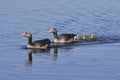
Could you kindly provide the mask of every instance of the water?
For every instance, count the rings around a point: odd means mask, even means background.
[[[37,79],[45,80],[81,80],[120,80],[120,60],[119,55],[120,49],[120,17],[119,15],[120,11],[120,1],[118,0],[61,0],[7,0],[1,0],[0,3],[0,60],[0,79],[3,80],[39,80]],[[48,38],[53,39],[53,35],[48,33],[48,30],[53,27],[56,27],[60,33],[74,33],[79,34],[83,33],[88,34],[96,34],[101,37],[99,40],[87,42],[83,42],[52,48],[44,51],[38,50],[31,50],[23,49],[27,41],[26,38],[20,36],[20,33],[28,31],[33,34],[33,40]]]

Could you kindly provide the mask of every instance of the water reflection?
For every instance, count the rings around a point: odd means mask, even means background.
[[[49,54],[49,56],[50,56],[52,61],[56,61],[58,57],[58,50],[63,51],[64,51],[64,53],[69,51],[70,50],[74,48],[74,47],[69,46],[72,44],[53,44],[51,48],[43,49],[27,49],[28,57],[27,61],[26,62],[27,67],[28,65],[32,65],[33,61],[33,55],[36,54]]]
[[[54,46],[54,52],[52,58],[52,60],[56,61],[58,56],[58,46]]]
[[[50,49],[27,49],[28,57],[28,64],[32,64],[32,54],[35,53],[45,53],[45,52],[49,53]]]
[[[28,54],[28,64],[32,64],[32,50],[30,49],[27,50]]]
[[[50,52],[50,48],[46,48],[48,49],[27,49],[28,56],[28,60],[26,62],[27,65],[32,65],[33,58],[33,54],[40,54],[49,53]]]

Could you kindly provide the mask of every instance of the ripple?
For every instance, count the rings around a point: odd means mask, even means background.
[[[84,80],[84,79],[89,80],[107,79],[111,80],[112,79],[119,79],[119,66],[120,68],[119,61],[119,53],[120,31],[120,8],[119,1],[109,0],[103,0],[99,1],[99,0],[94,1],[90,0],[85,1],[85,0],[48,0],[26,0],[22,1],[12,0],[13,1],[7,0],[2,0],[0,4],[1,4],[0,11],[0,48],[0,77],[1,80],[8,80],[6,79],[15,80],[32,80],[43,79],[48,80],[52,79],[65,80],[63,79],[70,80],[75,80],[79,79]],[[50,50],[40,51],[42,50],[33,50],[33,54],[29,54],[26,48],[26,39],[19,36],[20,33],[24,32],[29,31],[33,33],[33,40],[36,40],[45,38],[49,38],[53,39],[53,35],[47,33],[51,27],[57,28],[60,34],[65,33],[74,33],[79,35],[80,33],[89,34],[95,34],[99,36],[99,39],[93,40],[89,40],[83,41],[81,40],[77,43],[57,45],[57,47],[54,46],[54,43],[51,44]],[[106,46],[101,44],[108,44]],[[116,44],[110,44],[114,42]]]

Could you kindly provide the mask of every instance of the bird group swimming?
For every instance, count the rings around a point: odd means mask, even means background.
[[[53,42],[55,43],[64,44],[74,43],[79,41],[82,40],[93,40],[98,38],[98,36],[93,34],[89,35],[80,34],[82,35],[80,37],[80,35],[69,33],[68,35],[67,33],[58,35],[58,32],[56,28],[51,28],[48,32],[53,34],[54,38]],[[42,49],[46,49],[50,47],[51,40],[47,38],[45,39],[40,40],[32,41],[32,33],[28,32],[24,32],[26,33],[23,33],[20,35],[28,38],[28,42],[26,47],[29,48],[35,49],[33,48]]]

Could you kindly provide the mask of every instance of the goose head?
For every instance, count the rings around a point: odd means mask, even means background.
[[[26,33],[22,33],[21,36],[28,37],[28,38],[32,36],[33,35],[29,32],[24,32]]]

